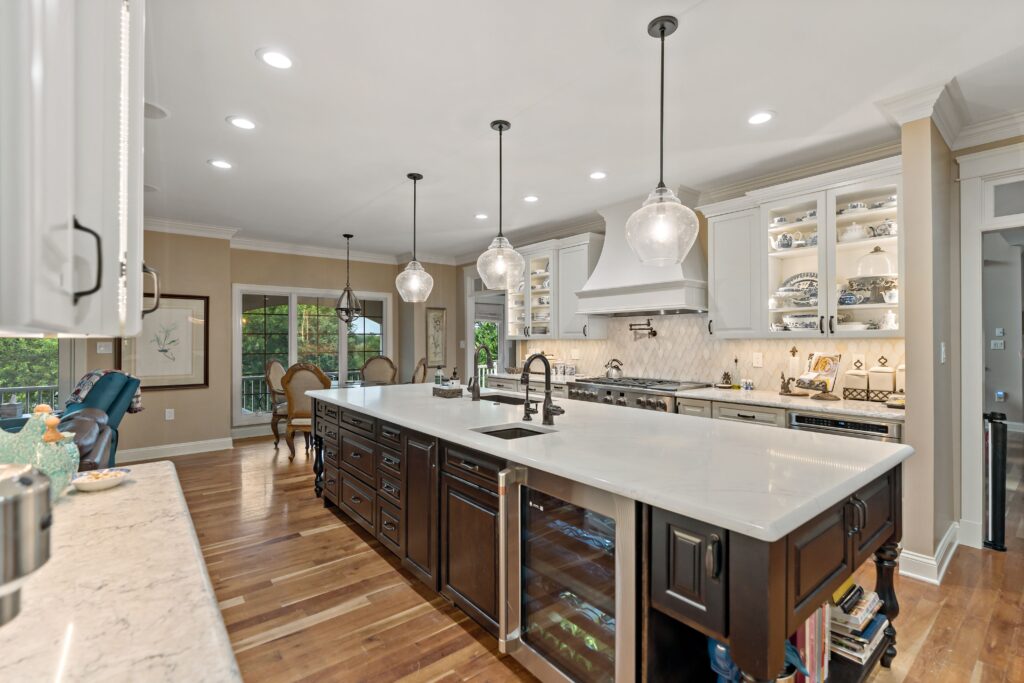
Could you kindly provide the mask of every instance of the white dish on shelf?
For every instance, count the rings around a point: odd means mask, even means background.
[[[775,227],[786,224],[788,223],[788,219],[784,216],[780,216],[772,219],[769,226]]]
[[[868,323],[858,322],[847,322],[843,323],[838,323],[836,327],[840,331],[864,331],[869,329]]]

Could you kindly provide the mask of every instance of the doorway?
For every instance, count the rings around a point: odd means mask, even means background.
[[[475,349],[482,344],[492,352],[494,370],[502,373],[509,364],[509,360],[515,357],[515,342],[508,339],[505,312],[506,294],[502,291],[488,290],[484,288],[474,266],[467,266],[464,271],[466,323],[466,367],[472,369],[467,374],[467,378],[475,374],[482,387],[485,383],[484,376],[486,369],[486,360],[481,352],[479,360],[475,356]]]

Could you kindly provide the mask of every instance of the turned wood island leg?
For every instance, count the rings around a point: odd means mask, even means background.
[[[892,538],[884,544],[875,552],[874,559],[876,567],[876,591],[883,604],[880,610],[889,619],[889,624],[884,631],[890,641],[880,660],[882,666],[888,668],[897,654],[896,643],[896,632],[892,623],[899,615],[899,606],[894,586],[894,578],[899,552],[899,547],[896,539]]]
[[[323,456],[323,448],[324,450],[323,438],[319,436],[314,436],[313,442],[314,446],[313,469],[315,476],[314,483],[315,493],[317,497],[321,497],[324,485],[323,478],[324,469]],[[328,506],[328,501],[324,497],[324,506]]]

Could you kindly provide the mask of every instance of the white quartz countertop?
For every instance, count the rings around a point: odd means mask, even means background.
[[[432,386],[423,384],[310,391],[310,396],[420,432],[662,508],[765,541],[777,540],[909,457],[914,451],[908,446],[802,431],[787,430],[652,411],[630,410],[595,403],[565,400],[557,401],[567,412],[555,418],[555,427],[542,427],[539,412],[531,423],[521,423],[522,407],[464,398],[446,399],[432,397]],[[555,430],[549,433],[508,441],[477,432],[472,429],[507,424]]]
[[[21,590],[21,613],[0,630],[0,681],[241,681],[238,669],[175,470],[170,462],[132,465],[130,479],[114,489],[89,493],[69,492],[54,505],[50,560],[27,579]]]
[[[839,415],[872,418],[903,422],[905,418],[905,411],[887,407],[885,403],[848,400],[843,399],[836,401],[815,400],[808,397],[790,397],[779,395],[777,391],[720,389],[712,387],[684,390],[675,393],[677,397],[695,399],[746,404]]]

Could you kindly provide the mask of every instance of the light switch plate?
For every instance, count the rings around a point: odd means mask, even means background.
[[[764,363],[763,358],[763,353],[759,352],[754,352],[752,355],[752,364],[754,368],[762,368]]]
[[[1005,329],[1001,327],[997,327],[996,329],[995,327],[995,336],[998,337],[1004,337],[1005,335]]]
[[[165,421],[173,421],[175,418],[175,409],[171,408],[165,408]]]
[[[109,341],[105,341],[101,342],[96,342],[96,354],[109,354],[113,353],[113,342]]]
[[[1001,339],[990,340],[990,350],[1005,350],[1005,340]]]
[[[570,351],[570,359],[573,360],[579,360],[580,356],[580,353],[578,348],[571,348]]]
[[[940,364],[945,364],[947,360],[946,342],[942,341],[940,343]]]
[[[1006,402],[1006,392],[1002,391],[995,391],[995,402]]]

